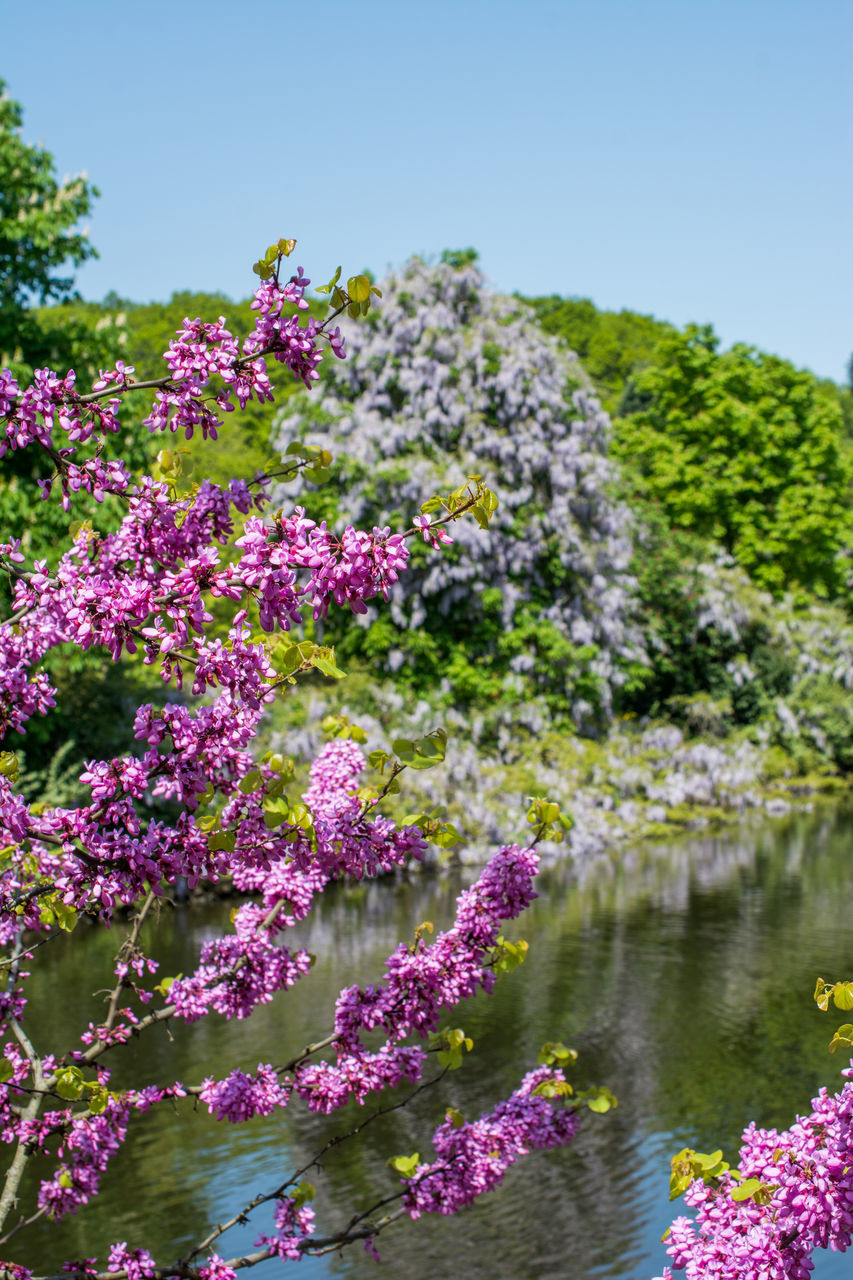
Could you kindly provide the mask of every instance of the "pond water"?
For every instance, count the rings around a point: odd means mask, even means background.
[[[619,1108],[603,1116],[588,1114],[571,1149],[534,1155],[511,1172],[501,1188],[461,1216],[400,1224],[379,1238],[380,1266],[360,1248],[296,1264],[305,1277],[498,1280],[537,1278],[647,1280],[667,1262],[660,1237],[681,1205],[668,1201],[669,1158],[683,1145],[736,1157],[740,1131],[749,1120],[785,1127],[824,1082],[836,1089],[843,1062],[827,1054],[827,1043],[841,1016],[820,1014],[811,1000],[815,979],[851,977],[850,903],[853,898],[852,819],[849,812],[824,811],[737,832],[628,850],[619,861],[545,869],[533,908],[506,933],[530,941],[527,963],[499,983],[492,998],[477,998],[448,1016],[476,1041],[467,1065],[326,1158],[315,1181],[320,1231],[339,1229],[355,1211],[397,1188],[387,1157],[417,1151],[429,1159],[428,1132],[451,1104],[473,1119],[513,1089],[545,1040],[563,1040],[579,1051],[574,1080],[607,1084],[619,1098]],[[6,1255],[54,1272],[64,1258],[104,1254],[111,1240],[150,1247],[160,1261],[171,1261],[259,1190],[272,1189],[334,1136],[365,1117],[366,1108],[322,1118],[294,1109],[240,1127],[218,1123],[188,1100],[139,1122],[112,1164],[102,1195],[76,1217],[52,1227],[40,1223],[6,1247]],[[193,1026],[159,1027],[113,1055],[114,1086],[200,1078],[281,1060],[330,1027],[330,1009],[340,986],[379,977],[384,956],[425,918],[447,927],[459,889],[476,874],[468,873],[342,888],[319,906],[300,939],[319,957],[310,975],[287,996],[241,1024],[207,1018]],[[104,938],[94,931],[44,947],[29,1026],[37,1041],[71,1045],[91,1016],[91,991],[108,985],[111,959],[125,927]],[[202,941],[228,922],[229,903],[172,912],[149,947],[167,975],[192,969]],[[263,1208],[220,1244],[225,1257],[248,1251],[272,1215]],[[818,1255],[816,1280],[839,1280],[850,1273],[850,1258]],[[272,1261],[251,1272],[261,1280],[280,1274],[282,1263]]]

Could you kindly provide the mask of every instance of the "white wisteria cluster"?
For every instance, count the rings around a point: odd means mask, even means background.
[[[335,449],[350,461],[337,517],[356,523],[385,522],[391,512],[412,516],[426,496],[458,488],[470,474],[482,474],[501,504],[487,532],[470,522],[455,527],[456,553],[424,556],[395,593],[390,612],[398,628],[440,630],[451,622],[464,627],[476,651],[484,593],[496,588],[488,607],[497,611],[504,634],[523,624],[526,637],[506,654],[508,671],[560,690],[577,725],[608,717],[628,665],[643,661],[642,639],[633,614],[632,521],[627,507],[613,497],[614,468],[607,456],[609,424],[574,357],[544,335],[522,303],[490,292],[473,264],[428,266],[416,258],[382,285],[383,301],[374,318],[347,331],[349,359],[335,369],[319,412],[301,396],[289,401],[277,422],[273,442],[282,452],[295,437]],[[574,647],[568,662],[543,664],[535,630],[550,625]],[[386,658],[392,671],[407,660],[402,645]]]

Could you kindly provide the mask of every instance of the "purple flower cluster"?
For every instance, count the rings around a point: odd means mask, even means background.
[[[154,1275],[156,1265],[152,1256],[147,1250],[138,1248],[131,1250],[127,1248],[126,1242],[118,1242],[111,1246],[107,1266],[108,1271],[118,1271],[125,1270],[127,1274],[127,1280],[143,1280]]]
[[[214,325],[187,318],[163,358],[170,369],[146,422],[151,431],[182,429],[189,439],[197,428],[214,439],[222,422],[220,413],[233,411],[232,395],[243,408],[251,397],[263,402],[273,398],[264,358],[269,353],[309,387],[317,377],[324,337],[337,357],[343,357],[343,341],[338,328],[327,336],[312,317],[302,326],[297,313],[285,319],[284,308],[308,309],[303,295],[310,282],[301,269],[282,287],[273,279],[258,287],[252,306],[259,313],[253,333],[244,340],[242,355],[222,316]],[[48,451],[61,477],[63,507],[70,508],[72,494],[82,489],[100,501],[106,492],[128,492],[131,476],[120,463],[106,462],[97,454],[80,465],[73,460],[77,446],[119,430],[118,412],[122,395],[132,384],[133,368],[119,361],[113,370],[103,371],[89,396],[79,395],[73,370],[63,378],[48,369],[36,370],[33,384],[23,391],[7,369],[0,380],[0,455],[35,444]],[[54,436],[58,428],[71,444],[62,447]],[[43,497],[50,497],[52,481],[43,482]],[[214,376],[222,384],[219,390],[210,391]]]
[[[97,1194],[102,1175],[110,1159],[124,1142],[131,1108],[130,1101],[110,1098],[105,1111],[99,1115],[90,1115],[85,1112],[72,1115],[67,1112],[49,1113],[42,1125],[34,1128],[30,1141],[43,1142],[56,1131],[60,1131],[60,1142],[57,1152],[60,1163],[53,1177],[42,1181],[38,1199],[39,1206],[55,1219],[74,1212]]]
[[[542,1086],[565,1084],[565,1078],[559,1070],[543,1067],[526,1075],[518,1089],[490,1113],[473,1122],[456,1125],[449,1120],[439,1126],[432,1139],[438,1158],[433,1163],[417,1165],[403,1202],[411,1217],[416,1219],[425,1213],[452,1214],[469,1205],[479,1196],[493,1189],[500,1183],[509,1167],[532,1150],[551,1148],[568,1144],[577,1132],[578,1118],[576,1109],[556,1104],[537,1090]]]
[[[281,1085],[277,1073],[270,1065],[260,1064],[255,1075],[247,1075],[238,1069],[232,1072],[225,1080],[216,1081],[210,1076],[203,1081],[199,1096],[218,1120],[226,1119],[234,1123],[241,1123],[257,1115],[266,1116],[278,1107],[285,1107],[289,1099],[289,1090]]]
[[[710,1184],[695,1179],[685,1194],[686,1203],[698,1211],[695,1223],[685,1216],[675,1220],[667,1238],[667,1250],[677,1271],[685,1271],[686,1280],[808,1280],[813,1266],[811,1258],[815,1249],[847,1250],[853,1238],[853,1082],[853,1065],[842,1073],[849,1081],[833,1096],[822,1088],[810,1114],[782,1133],[750,1126],[745,1130],[739,1156],[740,1181],[727,1173]],[[744,1199],[732,1198],[743,1179],[755,1179],[761,1193]],[[672,1270],[667,1266],[660,1280],[672,1280]]]
[[[361,1103],[368,1092],[418,1078],[427,1055],[420,1049],[399,1044],[412,1033],[422,1037],[438,1027],[442,1011],[481,990],[490,991],[495,983],[490,956],[503,922],[518,915],[535,895],[531,884],[539,864],[535,850],[508,846],[496,854],[473,887],[459,895],[455,925],[428,946],[421,937],[410,947],[401,943],[386,961],[387,975],[381,983],[364,988],[355,986],[342,990],[335,1008],[335,1062],[301,1066],[294,1075],[294,1088],[313,1110],[330,1112],[353,1096]],[[361,1039],[362,1033],[381,1028],[389,1040],[376,1054],[367,1050]]]
[[[298,1205],[293,1198],[283,1197],[277,1201],[274,1216],[276,1235],[262,1234],[256,1242],[257,1245],[269,1248],[272,1256],[277,1256],[283,1259],[298,1260],[302,1255],[304,1242],[314,1231],[314,1211],[310,1206]]]

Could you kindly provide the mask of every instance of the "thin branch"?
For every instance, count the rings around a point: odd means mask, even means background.
[[[272,1192],[258,1194],[226,1223],[217,1225],[208,1237],[181,1259],[181,1263],[187,1263],[210,1246],[228,1230],[239,1223],[245,1222],[249,1215],[256,1207],[273,1199],[280,1198],[288,1187],[298,1182],[311,1168],[320,1167],[320,1162],[327,1153],[345,1142],[359,1135],[365,1128],[376,1120],[406,1106],[421,1093],[437,1084],[444,1076],[449,1068],[445,1068],[436,1076],[420,1085],[399,1102],[377,1109],[358,1125],[346,1133],[336,1135],[328,1140],[317,1154]],[[382,1207],[383,1201],[372,1208]],[[351,1225],[361,1219],[353,1219]]]
[[[131,932],[123,944],[116,958],[118,962],[124,954],[132,957],[137,944],[142,925],[154,901],[155,897],[153,890],[149,890],[148,896],[134,919]],[[107,1017],[103,1025],[107,1032],[111,1031],[117,1015],[121,994],[126,985],[125,977],[120,977],[111,995]]]
[[[17,1203],[17,1194],[30,1154],[28,1142],[20,1138],[13,1158],[5,1176],[2,1193],[0,1197],[0,1231],[3,1228],[10,1212]],[[10,1019],[9,1024],[31,1065],[35,1090],[43,1090],[46,1082],[42,1070],[41,1063],[28,1037],[15,1019]],[[27,1107],[21,1112],[21,1120],[25,1132],[28,1122],[35,1120],[43,1104],[43,1093],[37,1092],[31,1097]]]
[[[56,938],[62,936],[63,930],[57,929],[56,931],[37,941],[27,948],[23,948],[20,954],[22,956],[31,956],[35,950],[45,945]],[[0,969],[17,963],[17,957],[8,959],[0,960]]]
[[[28,1218],[21,1218],[17,1225],[8,1232],[0,1240],[0,1245],[7,1243],[18,1231],[31,1225],[46,1213],[46,1208],[41,1208]]]

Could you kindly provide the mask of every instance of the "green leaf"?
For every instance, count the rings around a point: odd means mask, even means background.
[[[14,1073],[14,1066],[7,1058],[2,1058],[0,1061],[0,1083],[5,1083],[13,1077]]]
[[[591,1111],[601,1114],[605,1113],[618,1104],[615,1097],[605,1086],[601,1086],[596,1089],[587,1091],[584,1100],[586,1105]]]
[[[736,1202],[740,1202],[752,1198],[756,1192],[760,1191],[764,1185],[759,1179],[753,1178],[749,1178],[740,1183],[737,1187],[733,1188],[730,1193],[731,1199]]]
[[[829,1045],[830,1052],[834,1053],[839,1046],[853,1046],[853,1024],[844,1024],[837,1029]]]
[[[220,830],[214,832],[208,839],[208,848],[211,852],[222,851],[231,853],[235,850],[236,840],[234,833],[229,830]]]
[[[463,1115],[456,1108],[448,1107],[445,1116],[446,1120],[452,1127],[457,1129],[463,1127],[465,1123]]]
[[[57,896],[53,908],[57,924],[62,931],[69,932],[73,931],[78,921],[78,914],[76,909],[65,903]]]
[[[571,1086],[567,1081],[553,1078],[544,1080],[537,1085],[533,1092],[537,1095],[549,1098],[564,1097],[568,1097],[573,1094],[573,1090]]]
[[[109,1104],[110,1092],[102,1085],[94,1084],[87,1086],[89,1093],[87,1102],[88,1110],[94,1115],[98,1115],[103,1114]]]
[[[848,1011],[853,1008],[853,983],[848,982],[844,983],[838,982],[835,987],[833,994],[833,999],[836,1006],[843,1011]]]
[[[415,1152],[412,1156],[398,1156],[390,1158],[387,1162],[388,1165],[400,1174],[403,1178],[408,1179],[414,1175],[420,1160],[419,1153]]]
[[[83,1093],[84,1085],[82,1073],[78,1067],[67,1067],[59,1070],[56,1077],[55,1090],[64,1100],[78,1100]]]
[[[820,1009],[825,1012],[828,1011],[829,1001],[833,988],[833,984],[827,983],[821,978],[818,978],[815,989],[814,995],[814,999]]]
[[[273,664],[277,672],[283,676],[289,676],[302,665],[303,658],[297,645],[284,642],[275,646],[271,656]]]
[[[562,1042],[555,1043],[547,1042],[539,1052],[537,1061],[541,1065],[552,1065],[556,1063],[563,1065],[576,1061],[578,1056],[577,1051],[566,1047]]]
[[[333,658],[323,657],[319,657],[315,655],[311,660],[311,665],[330,678],[339,679],[345,678],[346,673],[337,667]]]
[[[19,765],[17,757],[13,752],[3,750],[0,754],[0,775],[13,782],[17,779],[19,771]]]
[[[454,825],[448,822],[440,824],[437,828],[429,833],[428,839],[437,846],[441,848],[452,848],[462,843],[462,837]]]
[[[369,301],[371,289],[370,281],[366,275],[359,275],[349,278],[347,285],[347,291],[352,302],[361,304]]]

